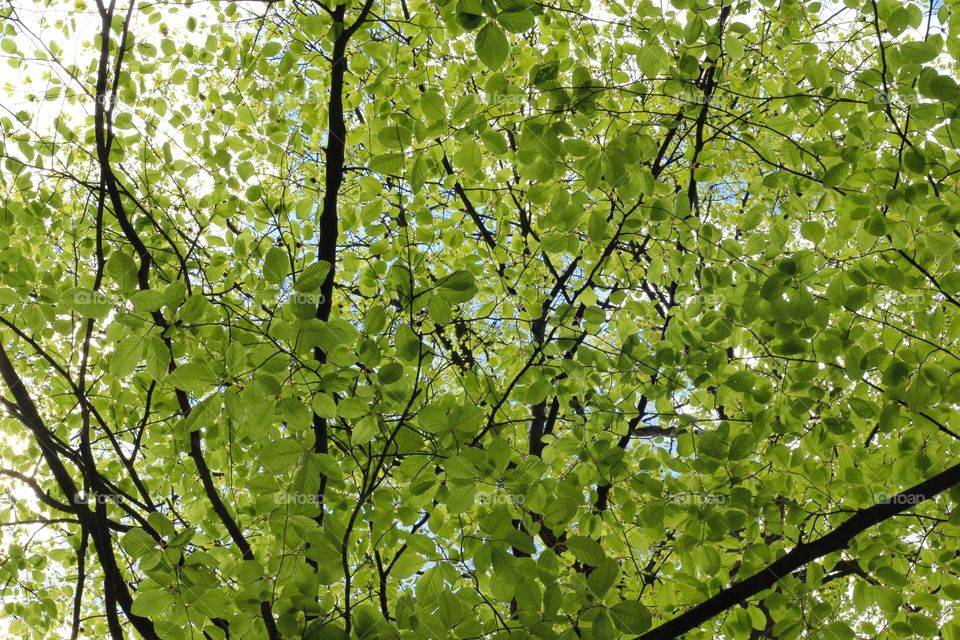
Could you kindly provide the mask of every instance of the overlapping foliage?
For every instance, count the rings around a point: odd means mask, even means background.
[[[0,374],[2,378],[2,618],[11,637],[278,638],[749,638],[958,637],[960,394],[960,155],[959,18],[952,3],[678,0],[661,6],[647,0],[491,0],[124,4],[8,3],[3,8],[4,107],[0,119]]]

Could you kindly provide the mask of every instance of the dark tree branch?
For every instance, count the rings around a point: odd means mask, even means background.
[[[934,497],[960,483],[960,463],[917,485],[898,494],[889,500],[858,511],[832,532],[812,542],[801,543],[781,558],[763,568],[750,577],[735,583],[695,607],[636,638],[636,640],[671,640],[697,628],[717,615],[774,586],[780,580],[807,564],[826,555],[846,548],[854,537],[868,529]]]

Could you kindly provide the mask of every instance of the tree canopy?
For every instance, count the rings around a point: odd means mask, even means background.
[[[265,2],[10,0],[0,11],[0,635],[29,638],[579,639],[960,637],[960,179],[960,15],[955,1],[645,0],[300,0]]]

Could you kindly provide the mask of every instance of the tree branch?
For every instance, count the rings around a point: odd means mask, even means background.
[[[636,638],[635,640],[671,640],[697,628],[719,614],[772,587],[780,580],[805,565],[826,555],[846,548],[853,538],[867,529],[893,517],[920,503],[928,500],[960,483],[960,463],[915,486],[898,494],[885,502],[860,510],[829,534],[809,543],[801,543],[785,555],[744,580],[735,583],[695,607]]]

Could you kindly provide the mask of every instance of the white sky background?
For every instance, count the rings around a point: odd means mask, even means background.
[[[30,38],[34,43],[38,40],[48,46],[52,43],[59,45],[63,51],[58,57],[66,66],[72,64],[82,68],[90,64],[90,53],[80,53],[83,42],[92,43],[90,36],[99,32],[100,20],[94,5],[83,11],[79,11],[67,1],[48,8],[19,2],[14,4],[14,14],[36,38]],[[39,80],[42,71],[51,67],[48,62],[23,64],[18,70],[9,64],[9,58],[19,57],[20,53],[11,55],[4,53],[4,63],[0,65],[0,85],[3,89],[3,103],[4,111],[16,113],[21,110],[36,114],[39,123],[52,124],[53,118],[68,106],[63,102],[38,102],[27,100],[30,94],[42,94],[50,85]],[[77,26],[73,29],[73,38],[65,39],[60,29],[51,28],[55,21],[70,21]],[[26,34],[18,33],[15,37],[23,52]]]

